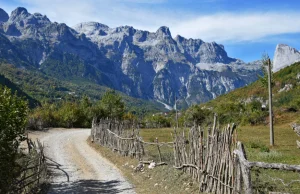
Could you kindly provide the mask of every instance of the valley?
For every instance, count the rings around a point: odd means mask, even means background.
[[[115,19],[109,26],[104,24],[108,17],[88,5],[89,1],[82,8],[86,17],[82,17],[83,12],[76,12],[79,18],[61,20],[56,14],[62,14],[66,7],[49,12],[46,7],[32,7],[36,2],[27,3],[21,3],[13,9],[9,6],[0,7],[0,148],[0,193],[204,193],[296,193],[300,193],[300,159],[299,140],[300,126],[300,51],[293,47],[297,39],[295,29],[287,31],[281,27],[289,24],[290,17],[272,15],[271,19],[266,17],[268,13],[261,15],[231,15],[231,10],[213,15],[200,15],[196,17],[191,12],[179,19],[180,13],[175,8],[171,14],[172,5],[164,14],[141,18],[146,21],[156,18],[155,23],[135,22],[139,17],[128,19],[131,14],[149,14],[149,12],[138,12],[140,8],[162,6],[170,1],[135,1],[113,2],[125,9],[127,4],[134,5],[124,18]],[[271,90],[275,143],[270,145],[268,75]],[[110,18],[123,13],[118,6],[111,5]],[[260,52],[263,46],[269,50],[253,60],[252,52]],[[222,2],[206,1],[200,4],[222,4]],[[266,61],[270,63],[271,73],[267,73]],[[124,19],[128,21],[128,25],[119,23]],[[103,0],[103,7],[111,4]],[[268,53],[271,46],[275,55]],[[282,29],[274,34],[268,31]],[[69,10],[69,14],[74,16],[75,12]],[[170,21],[171,15],[177,19]],[[171,26],[160,25],[164,22]],[[199,39],[203,36],[207,41]],[[5,9],[11,10],[10,15]]]

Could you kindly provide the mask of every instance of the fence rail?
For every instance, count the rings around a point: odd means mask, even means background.
[[[47,169],[46,158],[44,154],[44,148],[40,141],[37,140],[37,142],[33,142],[29,139],[27,139],[28,149],[28,154],[21,158],[21,163],[23,164],[23,168],[19,169],[18,174],[12,185],[12,189],[13,193],[37,193],[40,188],[40,185],[46,181],[47,173]]]
[[[92,141],[109,148],[124,156],[131,156],[139,159],[141,163],[148,164],[152,161],[142,161],[145,154],[145,145],[155,146],[160,160],[158,164],[163,165],[168,164],[162,160],[162,154],[160,148],[165,146],[173,149],[174,168],[178,169],[190,174],[199,184],[199,192],[223,194],[227,194],[244,193],[249,194],[254,192],[253,185],[251,178],[251,168],[257,168],[270,169],[300,172],[300,166],[283,164],[258,162],[252,162],[247,160],[245,150],[242,143],[237,141],[236,131],[235,130],[236,126],[233,124],[221,129],[217,125],[217,115],[215,115],[213,126],[209,128],[205,129],[198,126],[193,126],[186,135],[185,130],[178,132],[175,128],[173,136],[174,142],[158,142],[158,138],[153,142],[145,142],[139,135],[139,129],[137,125],[108,120],[93,121],[91,136]],[[300,180],[293,180],[293,182],[300,182]]]
[[[175,163],[175,168],[182,169],[186,172],[192,175],[193,178],[199,181],[199,192],[218,193],[236,193],[235,186],[236,180],[234,180],[234,160],[232,150],[234,144],[232,138],[235,127],[235,125],[228,125],[223,131],[216,127],[217,119],[215,115],[213,127],[209,128],[205,131],[201,128],[195,126],[191,128],[188,134],[188,139],[186,140],[184,133],[180,134],[175,133],[174,153]]]

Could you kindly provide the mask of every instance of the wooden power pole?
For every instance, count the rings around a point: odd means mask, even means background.
[[[179,125],[178,124],[178,118],[177,107],[177,103],[176,94],[175,97],[175,109],[176,113],[175,111],[176,117],[176,127],[178,130]]]
[[[273,119],[272,102],[272,91],[271,74],[271,61],[269,57],[267,62],[268,64],[268,82],[269,98],[269,115],[270,131],[270,145],[273,146],[274,146],[274,136]]]

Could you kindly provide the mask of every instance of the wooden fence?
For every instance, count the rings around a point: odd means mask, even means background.
[[[215,118],[213,127],[205,131],[199,127],[192,127],[188,134],[188,139],[186,139],[184,132],[180,134],[175,133],[174,149],[175,165],[174,167],[178,169],[182,169],[186,172],[191,174],[193,178],[199,181],[200,186],[199,187],[200,192],[217,193],[223,194],[224,193],[235,193],[239,192],[235,190],[237,182],[235,174],[233,151],[233,133],[236,125],[229,126],[222,130],[216,127],[216,116]]]
[[[253,188],[251,176],[251,169],[255,167],[257,168],[268,169],[279,170],[286,171],[290,171],[300,173],[300,165],[291,165],[279,163],[272,163],[258,162],[254,162],[248,161],[246,155],[243,144],[241,142],[237,142],[237,149],[234,150],[235,157],[237,162],[236,163],[235,168],[238,169],[237,178],[239,181],[240,179],[239,186],[239,190],[242,191],[242,182],[243,184],[243,193],[247,194],[251,194],[254,193]],[[295,182],[300,183],[300,180],[292,180]]]
[[[17,178],[15,179],[13,184],[12,185],[12,189],[13,193],[38,193],[40,190],[41,183],[42,184],[46,182],[47,172],[47,168],[46,159],[44,153],[44,148],[40,142],[39,141],[35,142],[33,142],[29,139],[27,140],[28,148],[28,153],[19,159],[21,164],[22,164],[22,168],[17,172],[18,174]]]
[[[138,127],[133,123],[120,122],[115,120],[100,120],[98,123],[94,118],[92,125],[91,137],[93,142],[100,144],[102,146],[107,147],[118,153],[123,156],[129,156],[141,159],[144,154],[144,149],[143,145],[139,140],[139,131]]]
[[[142,163],[150,164],[150,161],[143,161],[143,159],[149,159],[149,157],[145,157],[146,153],[145,146],[154,146],[157,151],[159,158],[159,162],[156,163],[156,165],[164,165],[167,163],[162,160],[161,147],[165,146],[166,147],[173,147],[173,142],[158,142],[158,139],[156,137],[155,142],[146,142],[140,137],[139,132],[139,128],[138,124],[134,123],[126,122],[121,122],[114,120],[104,119],[97,122],[95,118],[92,124],[91,137],[91,141],[96,143],[104,147],[107,147],[123,156],[128,156],[136,158]]]
[[[157,165],[163,165],[168,163],[163,162],[160,148],[164,146],[173,147],[174,168],[183,170],[185,172],[191,174],[192,177],[199,182],[199,192],[223,194],[227,194],[244,193],[249,194],[254,193],[251,177],[251,169],[255,167],[257,168],[283,170],[288,171],[300,172],[300,166],[296,165],[292,165],[260,162],[251,162],[247,160],[244,148],[242,143],[237,141],[235,130],[236,126],[233,124],[221,129],[217,125],[217,117],[215,114],[213,126],[206,129],[196,126],[192,127],[187,134],[185,130],[179,133],[175,128],[173,133],[174,142],[159,142],[156,138],[156,142],[145,142],[139,135],[139,131],[138,126],[132,123],[127,123],[109,120],[100,120],[99,122],[93,121],[91,135],[91,140],[124,156],[131,156],[139,159],[141,163],[150,163],[147,161],[142,161],[145,154],[145,145],[156,146],[160,161]]]

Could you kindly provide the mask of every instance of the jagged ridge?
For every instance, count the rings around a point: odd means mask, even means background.
[[[89,22],[76,25],[73,29],[64,24],[53,23],[45,16],[39,13],[31,14],[24,8],[18,8],[13,11],[8,20],[0,25],[0,32],[8,39],[14,52],[18,54],[24,63],[39,69],[49,75],[66,79],[79,77],[122,91],[129,95],[146,99],[155,99],[170,105],[174,104],[175,94],[179,100],[182,106],[188,106],[195,103],[204,102],[256,80],[260,71],[259,62],[247,64],[240,60],[228,57],[223,45],[214,42],[207,43],[199,39],[189,39],[179,36],[173,39],[169,28],[164,26],[159,28],[156,32],[151,32],[135,29],[129,26],[123,26],[114,28],[95,22]],[[1,58],[7,58],[0,53]]]

